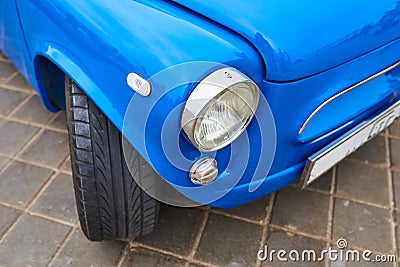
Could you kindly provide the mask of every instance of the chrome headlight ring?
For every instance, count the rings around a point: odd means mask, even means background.
[[[196,148],[204,152],[210,152],[218,150],[225,147],[231,143],[241,135],[253,118],[258,105],[260,94],[258,86],[248,77],[236,69],[227,66],[212,73],[205,78],[196,86],[186,102],[181,121],[182,127],[185,133]]]

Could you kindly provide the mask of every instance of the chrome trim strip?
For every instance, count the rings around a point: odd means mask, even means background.
[[[314,110],[304,123],[300,129],[297,135],[301,135],[304,131],[309,123],[316,114],[323,108],[328,104],[339,97],[347,93],[364,84],[390,71],[399,66],[400,66],[400,61],[399,61],[387,68],[371,76],[366,79],[361,81],[354,85],[344,90],[325,101]]]
[[[312,155],[308,159],[299,182],[303,189],[309,185],[350,154],[354,152],[364,144],[394,123],[400,116],[400,100],[395,103],[368,121],[364,121],[340,137]]]

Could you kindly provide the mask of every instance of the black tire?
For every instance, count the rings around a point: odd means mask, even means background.
[[[128,170],[122,151],[122,135],[112,123],[80,89],[72,80],[66,77],[65,83],[66,103],[72,171],[78,213],[82,230],[89,240],[96,241],[119,239],[131,239],[151,233],[157,221],[159,210],[159,202],[148,195],[138,186]],[[134,171],[135,178],[143,179],[150,175],[156,175],[152,169],[132,147],[130,161],[137,167]]]

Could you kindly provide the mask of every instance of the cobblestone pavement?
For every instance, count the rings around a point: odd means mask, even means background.
[[[68,153],[64,112],[50,113],[44,109],[37,95],[4,57],[0,55],[0,266],[114,266],[282,266],[283,262],[257,261],[257,252],[267,244],[269,249],[299,249],[314,249],[318,251],[330,247],[335,247],[338,238],[345,238],[348,243],[348,249],[371,250],[374,254],[399,254],[400,231],[396,226],[400,219],[400,122],[370,142],[327,174],[304,192],[294,185],[247,205],[230,210],[222,210],[204,207],[188,209],[162,206],[159,226],[153,234],[130,243],[116,242],[92,243],[85,239],[79,227],[76,213]],[[329,259],[321,262],[303,263],[303,266],[366,266],[359,263],[330,262]],[[395,263],[379,263],[374,262],[369,266],[396,266]]]

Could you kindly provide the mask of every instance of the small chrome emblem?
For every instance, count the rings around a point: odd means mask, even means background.
[[[228,79],[232,79],[233,77],[231,73],[226,71],[225,72],[225,77]]]
[[[129,73],[126,78],[128,86],[134,90],[136,92],[143,96],[149,96],[151,92],[151,84],[145,79],[138,74],[136,73]]]

